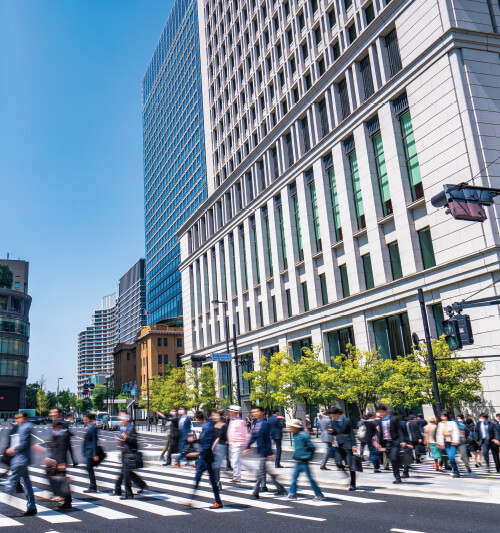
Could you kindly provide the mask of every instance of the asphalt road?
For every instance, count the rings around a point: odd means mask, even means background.
[[[196,499],[198,508],[190,508],[185,505],[190,494],[194,470],[152,466],[142,469],[139,473],[148,484],[148,492],[131,500],[122,501],[109,495],[119,471],[119,464],[106,461],[96,471],[100,493],[92,495],[82,494],[88,483],[86,471],[82,464],[76,468],[70,468],[74,498],[78,500],[71,511],[57,511],[57,504],[47,499],[39,499],[39,514],[34,517],[20,517],[21,511],[26,508],[23,494],[13,500],[0,492],[0,530],[60,533],[86,531],[129,532],[140,531],[157,532],[171,530],[214,532],[224,531],[287,532],[321,531],[358,532],[448,532],[478,533],[495,531],[500,521],[500,505],[429,498],[422,498],[372,493],[350,493],[344,490],[324,489],[326,500],[315,504],[311,499],[312,494],[302,479],[299,501],[290,502],[267,493],[258,500],[250,499],[252,483],[244,483],[242,487],[233,487],[223,483],[222,499],[225,506],[223,510],[209,511],[208,506],[214,501],[206,477]],[[42,468],[35,462],[31,471],[33,484],[39,496],[46,496],[47,482]],[[99,439],[106,450],[116,449],[116,432],[102,432]],[[160,451],[164,438],[160,436],[142,437],[143,447]],[[37,427],[34,434],[39,443],[48,437],[48,428]],[[82,429],[75,429],[75,450],[79,459]]]

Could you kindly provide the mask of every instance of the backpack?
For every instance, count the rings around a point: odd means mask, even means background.
[[[297,447],[293,456],[294,459],[300,461],[309,461],[313,459],[315,451],[315,446],[313,442],[312,442],[308,433],[304,431],[300,431],[300,437],[302,446],[298,450]]]
[[[365,439],[367,434],[367,429],[366,424],[363,424],[359,427],[357,437],[361,440]]]

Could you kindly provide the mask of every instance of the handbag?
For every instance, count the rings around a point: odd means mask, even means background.
[[[143,455],[141,451],[137,451],[135,455],[135,468],[140,469],[138,468],[143,468],[144,464],[143,457]]]
[[[419,455],[425,455],[427,452],[427,450],[424,444],[417,444],[415,447],[415,453]]]
[[[414,458],[412,449],[409,448],[405,446],[406,447],[401,447],[399,454],[399,461],[401,465],[406,466],[410,465],[414,462]]]
[[[106,457],[106,454],[101,446],[98,445],[96,448],[98,459],[99,460],[94,460],[94,462],[93,466],[97,467]]]
[[[354,455],[354,453],[351,457],[349,466],[349,470],[352,472],[363,472],[363,468],[362,461],[361,457],[358,455]]]
[[[66,497],[70,492],[69,484],[67,478],[64,476],[47,476],[50,484],[51,490],[54,496],[61,497]]]

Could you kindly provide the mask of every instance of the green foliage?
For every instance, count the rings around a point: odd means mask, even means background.
[[[200,368],[194,368],[189,364],[184,367],[186,372],[188,387],[188,394],[190,399],[189,406],[195,411],[203,409],[206,410],[219,408],[222,404],[223,400],[217,396],[215,375],[215,371],[211,366],[205,365]]]
[[[10,289],[12,288],[14,275],[13,274],[12,270],[6,265],[1,265],[0,263],[0,287]]]
[[[254,403],[261,406],[265,409],[269,409],[276,405],[275,402],[272,387],[271,387],[269,378],[271,367],[271,362],[265,357],[261,357],[259,369],[243,373],[243,377],[251,382],[250,400]]]
[[[37,409],[37,392],[39,388],[39,384],[37,383],[33,383],[31,384],[27,384],[26,387],[26,408],[29,409]]]
[[[68,389],[60,391],[59,394],[59,405],[63,410],[68,411],[73,404],[73,395],[70,390],[69,387]]]
[[[106,411],[106,405],[105,401],[107,396],[106,395],[107,391],[106,390],[106,386],[103,384],[98,384],[92,391],[92,406],[95,411]]]
[[[44,416],[48,413],[48,409],[49,405],[48,403],[47,394],[44,389],[46,381],[42,375],[39,381],[37,390],[36,395],[36,403],[37,407],[36,407],[39,416]]]
[[[170,368],[167,376],[155,376],[149,382],[149,407],[151,412],[159,411],[163,413],[168,413],[171,409],[179,407],[181,405],[190,405],[190,400],[187,389],[185,368]],[[147,386],[142,386],[142,398],[140,402],[140,407],[144,409],[147,408],[147,392]]]

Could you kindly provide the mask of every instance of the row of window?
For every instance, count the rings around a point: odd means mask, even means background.
[[[30,332],[30,328],[29,323],[21,320],[10,318],[4,317],[0,317],[0,332],[17,333],[25,336],[29,336]]]
[[[157,339],[157,343],[158,347],[164,346],[165,347],[169,346],[168,345],[168,337],[158,337]],[[176,340],[176,346],[178,347],[182,347],[183,345],[183,341],[182,337],[178,337]]]
[[[0,336],[0,353],[7,354],[12,354],[25,356],[29,356],[29,343],[21,340],[2,338]]]
[[[28,364],[24,361],[12,359],[6,359],[0,358],[0,375],[3,376],[28,377]]]

